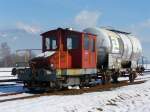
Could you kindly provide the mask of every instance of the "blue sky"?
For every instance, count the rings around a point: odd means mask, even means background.
[[[148,0],[52,0],[0,0],[0,42],[8,42],[13,50],[24,48],[41,48],[41,39],[39,35],[41,32],[49,30],[54,28],[61,27],[71,27],[78,30],[81,30],[86,27],[91,26],[99,26],[97,27],[106,26],[111,26],[117,29],[119,29],[132,32],[139,37],[142,42],[143,47],[145,56],[150,57],[150,51],[149,53],[150,43],[150,5],[149,7],[150,1]]]

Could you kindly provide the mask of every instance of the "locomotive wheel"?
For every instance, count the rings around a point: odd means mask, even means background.
[[[80,84],[79,85],[80,87],[89,86],[90,78],[91,77],[87,75],[83,75],[85,76],[80,77]]]
[[[61,90],[63,88],[62,83],[61,81],[56,81],[54,82],[50,82],[50,84],[49,88],[53,90]]]
[[[63,88],[62,83],[61,81],[57,81],[55,85],[56,85],[56,90],[61,90]]]

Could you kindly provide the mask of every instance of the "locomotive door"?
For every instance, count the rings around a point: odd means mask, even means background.
[[[67,57],[68,58],[67,61],[68,59],[67,63],[69,67],[74,68],[81,68],[81,55],[82,57],[81,52],[81,37],[80,39],[81,35],[76,33],[77,34],[68,34],[66,39],[66,43],[67,47],[66,49],[67,53],[66,51]]]
[[[96,67],[96,56],[97,58],[96,51],[96,44],[95,46],[96,40],[93,38],[91,38],[90,41],[90,67],[93,67],[91,68]]]
[[[84,68],[88,68],[90,63],[90,57],[89,46],[90,42],[89,37],[86,33],[84,36],[83,43],[83,66]]]
[[[83,67],[86,68],[96,68],[96,56],[97,58],[96,51],[96,44],[95,46],[96,42],[95,43],[96,39],[96,38],[90,35],[85,34],[83,41]]]

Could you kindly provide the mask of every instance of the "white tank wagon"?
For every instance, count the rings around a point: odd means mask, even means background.
[[[98,68],[102,69],[111,70],[119,70],[120,73],[120,71],[125,69],[125,71],[129,70],[130,71],[134,71],[137,69],[138,65],[138,60],[141,58],[142,54],[142,49],[140,41],[134,36],[129,33],[116,30],[112,29],[101,28],[95,27],[90,27],[92,28],[88,28],[84,29],[84,32],[89,33],[91,33],[97,35],[97,51],[98,49],[97,58],[97,64]]]

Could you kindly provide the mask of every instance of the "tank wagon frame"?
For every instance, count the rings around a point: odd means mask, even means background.
[[[57,89],[61,89],[65,87],[77,85],[81,86],[92,85],[102,82],[104,84],[108,82],[112,81],[116,83],[118,82],[118,77],[122,75],[128,74],[130,82],[133,82],[137,74],[137,67],[138,69],[137,61],[137,57],[128,59],[129,57],[123,58],[123,54],[124,52],[119,49],[123,49],[120,43],[119,43],[122,39],[111,35],[115,35],[114,31],[107,30],[104,32],[111,32],[109,36],[112,40],[111,41],[107,38],[110,42],[112,46],[110,53],[110,49],[102,43],[98,43],[104,41],[99,39],[100,35],[93,30],[89,29],[85,29],[84,32],[80,32],[67,29],[57,28],[59,29],[49,31],[41,34],[42,38],[42,53],[37,56],[29,61],[29,65],[30,67],[22,69],[16,68],[13,69],[12,74],[15,75],[17,74],[19,80],[23,81],[25,87],[31,90],[42,90]],[[124,44],[122,41],[122,46]],[[139,55],[138,59],[140,57],[140,53]],[[135,63],[135,66],[132,64]],[[105,35],[108,33],[104,34]]]

